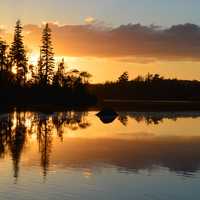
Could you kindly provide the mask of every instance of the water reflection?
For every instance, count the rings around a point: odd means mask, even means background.
[[[145,122],[147,125],[152,124],[158,125],[159,124],[163,122],[163,119],[170,119],[176,121],[178,117],[179,118],[196,118],[200,116],[200,112],[119,112],[118,115],[113,114],[97,115],[101,121],[102,123],[107,124],[112,123],[117,119],[125,126],[127,126],[129,119],[129,118],[134,119],[139,123],[141,122]]]
[[[145,122],[147,125],[152,124],[158,125],[159,124],[163,122],[163,119],[169,119],[175,121],[179,118],[196,118],[200,117],[200,112],[120,112],[118,118],[121,123],[126,126],[128,123],[128,117],[134,119],[139,123],[141,122]]]
[[[142,137],[128,138],[125,133],[122,137],[116,137],[112,136],[106,137],[100,137],[102,133],[100,129],[103,124],[96,124],[96,117],[95,113],[66,111],[68,112],[58,112],[47,114],[35,112],[14,111],[0,116],[0,155],[1,159],[6,159],[7,154],[11,156],[13,164],[14,178],[17,179],[20,171],[20,163],[23,158],[25,150],[31,154],[32,149],[26,150],[31,139],[35,139],[34,142],[38,146],[40,165],[42,169],[43,176],[46,177],[51,166],[55,166],[59,168],[83,168],[92,170],[99,169],[104,165],[113,166],[120,171],[137,173],[140,170],[146,169],[150,171],[158,166],[164,167],[173,172],[186,176],[192,175],[200,169],[200,135],[191,135],[188,132],[188,136],[182,135],[177,136],[173,135],[165,137],[155,137],[144,130]],[[164,119],[176,120],[180,118],[196,118],[200,122],[200,113],[146,113],[120,112],[116,120],[126,127],[127,126],[128,131],[133,131],[135,127],[129,126],[129,121],[134,120],[138,123],[144,123],[149,126],[150,125],[159,126],[160,123],[165,123]],[[93,125],[96,132],[95,137],[78,137],[79,130],[88,130]],[[26,161],[28,166],[33,166],[35,161],[27,156]],[[110,127],[113,132],[116,131],[118,124],[113,123]],[[66,134],[69,130],[77,134],[72,137]]]
[[[52,146],[53,135],[57,135],[62,141],[64,130],[66,128],[73,130],[77,130],[78,128],[83,129],[87,128],[90,125],[84,117],[88,114],[84,112],[77,112],[79,113],[72,112],[68,112],[49,114],[50,115],[40,113],[28,112],[19,112],[15,111],[8,114],[1,116],[0,121],[0,157],[4,158],[5,154],[9,153],[11,156],[13,161],[14,177],[17,178],[18,176],[20,159],[26,143],[27,135],[29,139],[32,135],[37,135],[37,139],[39,148],[39,151],[41,155],[41,165],[43,169],[43,175],[46,176],[48,169],[50,157]]]

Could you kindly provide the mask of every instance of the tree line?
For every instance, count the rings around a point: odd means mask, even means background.
[[[20,20],[17,20],[15,28],[13,41],[10,46],[6,44],[6,42],[1,39],[0,42],[0,87],[14,86],[21,87],[31,87],[35,86],[44,87],[52,86],[59,87],[68,87],[73,88],[79,85],[86,84],[88,83],[91,76],[88,72],[85,71],[81,72],[77,70],[72,70],[66,72],[65,67],[64,59],[56,66],[55,62],[53,45],[52,42],[51,30],[47,22],[45,26],[42,33],[42,43],[40,49],[40,55],[37,66],[31,65],[33,64],[28,64],[28,60],[27,53],[25,49],[25,45],[23,39],[23,28]]]
[[[149,73],[143,76],[138,76],[134,79],[130,79],[128,72],[124,72],[116,81],[110,82],[110,81],[103,84],[98,84],[90,85],[91,92],[97,95],[99,99],[103,100],[106,99],[113,100],[111,99],[128,100],[200,100],[200,81],[194,80],[183,80],[168,78],[166,78],[158,74],[153,74]]]

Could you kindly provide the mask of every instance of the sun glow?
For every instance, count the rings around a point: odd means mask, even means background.
[[[39,58],[39,54],[35,52],[34,52],[30,54],[29,57],[29,64],[33,65],[37,65]]]
[[[76,62],[76,65],[79,59],[76,57],[60,56],[54,56],[55,65],[56,64],[57,64],[61,62],[62,62],[63,58],[64,60],[66,65],[68,65],[69,64],[72,68],[73,63],[75,65]],[[28,61],[29,64],[36,65],[38,64],[39,57],[40,57],[39,53],[35,52],[33,52],[29,54],[28,57],[29,58]]]

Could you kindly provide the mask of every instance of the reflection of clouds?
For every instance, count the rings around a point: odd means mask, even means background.
[[[180,24],[164,29],[154,25],[146,26],[139,24],[132,24],[122,25],[118,27],[108,27],[101,23],[94,23],[95,19],[91,17],[86,18],[87,23],[84,25],[61,25],[53,23],[50,23],[54,36],[55,42],[55,48],[59,55],[66,55],[80,57],[82,56],[87,57],[115,58],[118,60],[129,62],[135,62],[146,63],[158,60],[168,60],[172,61],[176,60],[191,61],[199,61],[199,56],[200,26],[193,24]],[[26,35],[25,40],[35,46],[39,43],[41,30],[43,27],[36,25],[30,24],[24,26],[24,30],[30,32],[30,34]]]
[[[171,137],[166,138],[155,138],[150,140],[140,139],[134,140],[112,139],[86,139],[70,138],[61,145],[57,144],[54,154],[52,154],[52,165],[57,163],[57,167],[67,169],[73,168],[74,169],[90,169],[93,171],[106,167],[112,166],[121,170],[119,171],[136,172],[140,170],[150,170],[157,166],[164,167],[180,175],[193,174],[199,170],[200,164],[200,137],[191,138]]]

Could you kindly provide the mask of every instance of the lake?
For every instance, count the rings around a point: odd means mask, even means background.
[[[200,112],[118,112],[119,116],[115,116],[107,118],[100,118],[96,116],[96,111],[75,112],[71,111],[49,113],[17,111],[0,114],[0,199],[5,200],[34,200],[36,199],[47,200],[130,200],[134,199],[141,200],[200,200]]]

